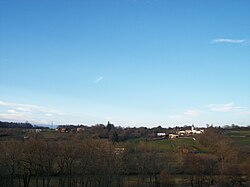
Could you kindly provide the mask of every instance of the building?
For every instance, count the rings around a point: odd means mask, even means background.
[[[166,136],[166,133],[162,132],[158,133],[157,132],[157,137],[161,137]]]
[[[195,128],[193,124],[191,128],[192,129],[182,130],[177,132],[178,135],[181,136],[187,136],[191,135],[200,134],[204,133],[204,130],[196,129]]]
[[[169,139],[172,139],[179,138],[179,135],[175,134],[170,134],[168,135]]]

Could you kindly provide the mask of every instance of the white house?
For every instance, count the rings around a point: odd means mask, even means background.
[[[185,130],[185,134],[187,135],[192,134],[200,134],[204,133],[204,130],[196,130],[194,127],[194,125],[192,125],[191,130]],[[180,130],[180,132],[181,132],[181,131]]]
[[[200,134],[204,133],[204,130],[196,130],[193,124],[191,128],[192,129],[178,131],[177,134],[180,136],[189,135],[196,134]]]
[[[179,138],[178,137],[180,136],[176,134],[169,134],[168,137],[169,135],[169,139]]]
[[[77,127],[76,131],[79,132],[81,132],[85,130],[85,128],[83,127]]]
[[[185,131],[180,131],[179,130],[178,135],[184,136],[186,133]]]
[[[166,136],[166,133],[160,132],[162,133],[157,133],[158,138],[159,137]]]

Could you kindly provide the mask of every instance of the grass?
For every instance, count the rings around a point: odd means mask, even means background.
[[[172,148],[171,141],[163,139],[164,140],[159,140],[149,141],[148,140],[146,144],[155,148],[156,149],[158,149],[160,151],[170,151],[174,150]]]
[[[226,135],[230,137],[245,137],[243,136],[247,137],[250,137],[250,130],[243,130],[245,131],[241,130],[228,130],[230,131],[226,132]]]
[[[150,146],[152,148],[160,151],[161,152],[177,152],[181,150],[186,149],[189,151],[194,152],[204,152],[202,147],[198,142],[193,139],[193,137],[184,137],[186,138],[169,139],[155,140],[151,140],[141,139],[141,138],[129,140],[131,143],[138,144],[141,142],[144,142],[146,146]]]
[[[161,152],[172,151],[171,141],[170,143],[170,141],[166,139],[158,140],[148,140],[144,138],[133,138],[135,139],[131,139],[127,141],[136,145],[140,143],[141,142],[143,142],[146,146],[151,148],[154,149],[155,149]]]
[[[150,146],[153,148],[162,152],[176,152],[181,150],[182,149],[188,149],[189,152],[204,153],[206,152],[206,148],[205,148],[191,137],[182,137],[184,138],[170,139],[158,140],[146,141],[146,139],[140,138],[129,140],[129,141],[134,143],[137,144],[142,141],[148,146]],[[227,136],[238,145],[240,149],[244,152],[250,152],[250,130],[229,130],[224,134]]]
[[[226,136],[230,137],[238,146],[239,144],[240,149],[244,152],[250,152],[250,130],[230,130],[226,132]]]
[[[180,138],[172,140],[169,141],[172,141],[176,150],[175,151],[179,150],[180,149],[187,149],[190,153],[190,151],[193,152],[204,152],[202,146],[196,141],[191,137],[187,137],[183,138]]]

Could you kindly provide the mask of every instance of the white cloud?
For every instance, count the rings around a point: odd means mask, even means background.
[[[31,113],[27,113],[19,112],[15,111],[15,112],[9,110],[5,113],[0,113],[0,119],[15,121],[33,121],[32,115]]]
[[[37,108],[40,106],[26,104],[14,103],[10,102],[0,101],[0,106],[13,107],[28,108]]]
[[[246,42],[246,40],[242,39],[236,39],[222,38],[216,38],[218,39],[214,39],[210,42],[213,43],[230,43],[237,44]]]
[[[191,117],[195,117],[199,116],[200,112],[200,111],[193,109],[189,109],[191,110],[187,110],[185,113],[185,115]]]
[[[7,112],[11,114],[14,114],[18,112],[15,110],[8,110]]]
[[[17,107],[16,110],[27,112],[31,112],[31,108],[29,107],[24,107],[26,108],[22,107]]]
[[[1,110],[4,111],[0,113],[0,119],[11,121],[28,121],[34,123],[39,123],[42,121],[46,121],[48,122],[52,119],[47,117],[58,117],[64,115],[63,113],[57,110],[52,109],[41,106],[35,105],[26,104],[14,103],[10,102],[0,101],[0,104]]]
[[[94,83],[98,83],[104,79],[105,78],[101,76],[97,78],[94,80]]]
[[[44,107],[35,105],[25,104],[16,103],[0,101],[0,106],[7,107],[17,111],[28,112],[35,112],[50,113],[59,115],[63,115],[63,113],[59,111],[52,109],[51,109]]]
[[[201,112],[199,110],[195,109],[190,109],[186,111],[182,114],[173,115],[169,115],[168,117],[173,119],[188,118],[194,118],[199,116]]]
[[[224,112],[229,112],[236,109],[244,109],[244,107],[235,106],[234,103],[230,102],[232,103],[220,104],[210,104],[207,106],[211,111]]]

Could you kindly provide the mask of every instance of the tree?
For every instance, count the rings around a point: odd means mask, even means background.
[[[112,132],[111,138],[112,142],[118,142],[119,140],[118,134],[115,130],[114,132]]]
[[[108,132],[112,130],[113,128],[114,130],[114,125],[112,124],[108,121],[106,129],[107,127],[108,131]]]

